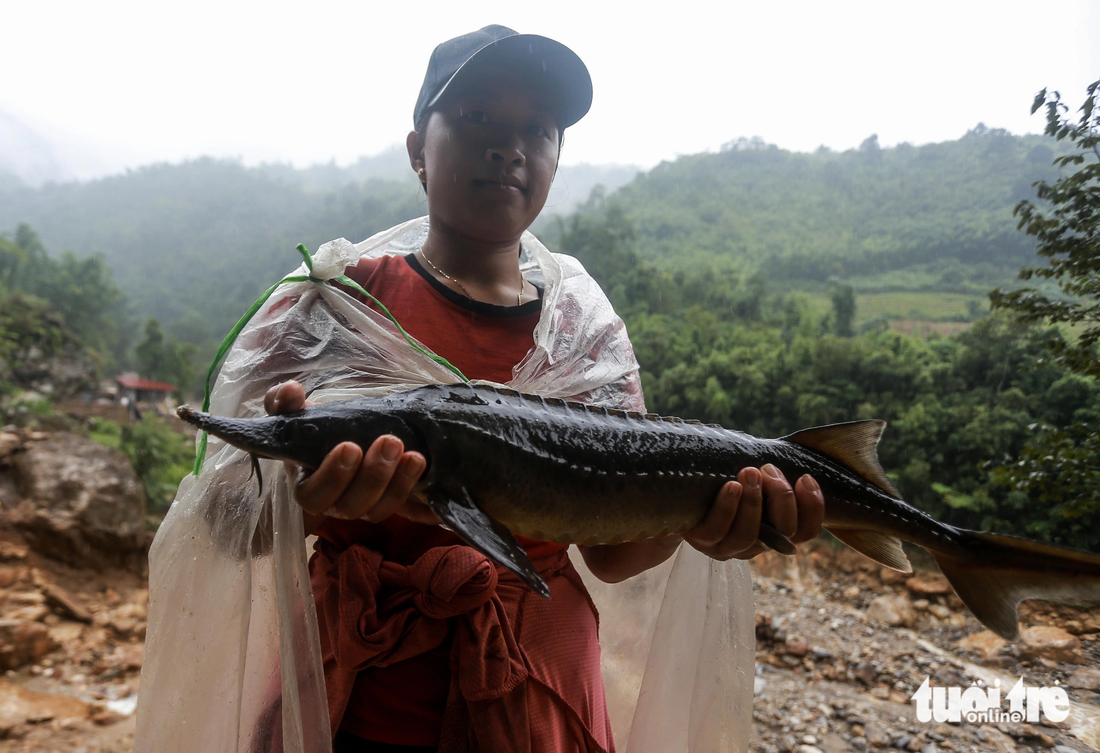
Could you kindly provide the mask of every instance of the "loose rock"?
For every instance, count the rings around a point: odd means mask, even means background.
[[[46,625],[38,622],[4,619],[0,621],[0,670],[13,670],[30,663],[37,662],[57,646]]]
[[[922,574],[909,578],[906,582],[906,586],[911,593],[926,597],[928,596],[945,595],[953,592],[946,578],[941,575],[927,574]]]
[[[58,615],[82,622],[89,623],[93,620],[91,613],[74,599],[69,593],[59,586],[42,580],[40,585],[46,604],[52,608]]]
[[[17,433],[9,431],[0,431],[0,460],[5,459],[23,448],[23,440]]]
[[[916,615],[909,600],[905,596],[888,594],[876,597],[871,602],[866,611],[867,618],[892,627],[903,626],[909,627],[913,625],[916,619]]]
[[[1086,660],[1081,652],[1081,643],[1079,639],[1060,628],[1051,626],[1037,626],[1024,629],[1018,646],[1021,657],[1031,659],[1045,658],[1057,662],[1063,662],[1073,664],[1084,664]]]
[[[996,657],[1007,643],[1003,638],[988,630],[969,635],[956,643],[957,647],[961,649],[974,652],[986,659]]]
[[[102,569],[105,564],[132,564],[143,554],[146,541],[143,492],[131,465],[124,456],[89,439],[75,434],[58,433],[43,441],[32,444],[14,461],[15,480],[22,499],[7,515],[9,523],[24,536],[36,551],[75,566]]]
[[[1075,671],[1071,674],[1066,683],[1069,686],[1075,688],[1096,691],[1100,690],[1100,668],[1092,667],[1086,667]]]
[[[74,697],[36,692],[5,681],[0,680],[0,730],[10,730],[18,725],[26,723],[39,723],[56,719],[86,719],[89,715],[90,705]]]

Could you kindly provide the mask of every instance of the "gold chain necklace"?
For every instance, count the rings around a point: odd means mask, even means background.
[[[449,275],[434,264],[421,248],[421,255],[431,268],[448,280],[458,286],[467,297],[472,300],[476,300],[462,283]],[[519,271],[519,292],[517,292],[517,306],[521,305],[521,298],[524,286],[524,279],[522,275],[522,270]]]

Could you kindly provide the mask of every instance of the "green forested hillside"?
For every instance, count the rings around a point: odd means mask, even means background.
[[[823,282],[832,276],[849,279],[858,290],[917,289],[983,293],[1031,258],[1033,246],[1016,228],[1011,209],[1021,199],[1032,195],[1031,182],[1052,176],[1052,143],[1042,137],[1020,137],[978,126],[956,142],[880,149],[874,136],[851,152],[790,153],[751,139],[730,143],[718,154],[700,154],[665,163],[640,176],[612,197],[636,223],[638,253],[668,270],[710,266],[716,258],[760,269],[773,280]]]
[[[13,190],[0,194],[0,226],[13,229],[16,223],[30,223],[50,249],[70,250],[79,255],[100,254],[113,269],[117,280],[142,316],[154,316],[168,323],[187,322],[188,338],[197,342],[223,333],[264,288],[301,262],[293,247],[301,241],[313,248],[334,237],[362,238],[378,230],[421,213],[416,188],[380,181],[352,184],[330,192],[311,192],[296,181],[275,178],[236,163],[203,159],[177,166],[157,165],[91,183],[48,185],[38,190]]]
[[[606,204],[620,208],[634,230],[632,253],[679,281],[685,300],[728,300],[730,286],[750,279],[757,288],[806,291],[802,305],[824,316],[830,309],[828,281],[836,278],[856,291],[855,327],[888,325],[902,332],[951,334],[984,311],[986,291],[997,285],[1012,284],[1015,271],[1032,256],[1032,244],[1015,229],[1011,211],[1015,201],[1028,195],[1032,181],[1052,175],[1053,142],[978,127],[956,142],[881,150],[874,139],[847,153],[792,154],[752,139],[731,143],[719,153],[689,156],[657,167],[574,213],[582,218]],[[202,159],[179,165],[155,165],[91,183],[49,184],[37,190],[16,184],[0,185],[0,229],[12,234],[19,223],[29,224],[50,250],[102,256],[127,294],[133,319],[131,339],[136,345],[145,318],[157,317],[169,335],[196,346],[196,371],[229,327],[263,289],[299,263],[293,248],[300,241],[312,248],[337,236],[355,240],[427,210],[416,181],[356,180],[359,175],[397,173],[401,156],[393,152],[344,168],[328,165],[298,171],[281,165],[247,168],[235,162]],[[621,181],[629,170],[580,166],[562,169],[569,195],[595,176]],[[553,247],[561,233],[558,219],[547,214],[535,227]],[[657,279],[649,279],[670,307],[677,293]],[[552,192],[551,203],[568,198]]]

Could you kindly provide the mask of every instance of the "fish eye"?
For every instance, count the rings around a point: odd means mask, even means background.
[[[318,435],[319,429],[315,424],[309,423],[301,425],[300,435],[305,439],[314,439]]]

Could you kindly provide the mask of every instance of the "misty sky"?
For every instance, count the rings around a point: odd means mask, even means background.
[[[1041,117],[1028,115],[1032,96],[1043,87],[1058,89],[1076,107],[1087,83],[1100,77],[1100,2],[921,2],[829,3],[733,2],[548,3],[318,2],[50,2],[4,3],[0,15],[6,38],[0,46],[0,107],[60,147],[60,157],[85,177],[150,162],[210,155],[242,158],[247,162],[346,163],[404,140],[429,54],[443,40],[493,22],[555,38],[575,49],[591,70],[596,95],[591,113],[567,133],[563,162],[655,164],[678,155],[718,149],[725,141],[758,135],[786,149],[809,151],[823,144],[839,151],[853,147],[874,132],[882,145],[952,140],[979,122],[1019,133],[1041,131]]]

